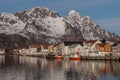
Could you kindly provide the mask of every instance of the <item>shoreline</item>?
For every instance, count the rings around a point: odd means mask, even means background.
[[[120,61],[120,57],[116,57],[110,56],[112,57],[108,56],[101,56],[103,57],[95,56],[97,57],[89,56],[82,56],[81,55],[80,60],[103,60],[107,61],[105,60],[112,61]],[[0,56],[3,55],[8,55],[6,56],[15,55],[21,56],[32,57],[37,57],[49,59],[56,59],[56,58],[52,56],[48,57],[45,56],[47,55],[37,54],[0,54]],[[66,59],[66,55],[65,57],[64,55],[62,59],[65,60]],[[68,60],[70,57],[67,57]]]

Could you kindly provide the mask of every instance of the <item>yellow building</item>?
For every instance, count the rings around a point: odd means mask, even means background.
[[[112,53],[112,45],[108,43],[103,43],[101,44],[97,44],[98,52],[101,52],[107,54],[108,53]]]

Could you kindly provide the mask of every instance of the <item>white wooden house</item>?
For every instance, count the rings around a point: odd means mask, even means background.
[[[62,44],[64,43],[59,43],[55,45],[54,44],[54,49],[55,49],[54,53],[57,55],[62,55],[62,50],[64,45]]]
[[[63,49],[62,50],[62,55],[70,55],[69,50],[69,46],[68,45],[64,45]]]
[[[68,42],[63,43],[66,45],[67,53],[67,54],[71,55],[73,53],[81,55],[83,55],[85,51],[83,47],[83,42],[81,41],[72,41]]]
[[[28,53],[26,53],[32,55],[35,54],[40,54],[40,51],[37,49],[41,48],[41,45],[31,44],[33,45],[29,45]]]
[[[29,49],[28,49],[22,48],[24,49],[19,49],[19,54],[21,55],[25,55],[29,53]]]
[[[81,46],[82,42],[69,41],[66,42],[62,42],[55,45],[55,53],[57,54],[66,55],[70,55],[72,53],[68,50],[70,50],[69,47],[74,44],[80,44]]]
[[[47,55],[49,52],[49,45],[45,44],[43,44],[42,43],[41,48],[38,49],[42,49],[40,50],[41,54]]]
[[[69,54],[68,51],[68,47],[70,47],[63,42],[56,44],[55,47],[55,54],[60,55],[68,55]]]
[[[85,55],[83,56],[102,56],[102,54],[98,52],[97,44],[101,44],[103,43],[99,40],[88,40],[90,41],[86,41],[84,42],[84,46],[83,46],[85,51]]]
[[[82,45],[78,44],[72,44],[69,48],[69,53],[72,54],[77,54],[81,56],[82,55],[84,55],[84,49]]]

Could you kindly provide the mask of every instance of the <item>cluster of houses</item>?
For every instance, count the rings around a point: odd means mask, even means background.
[[[66,56],[70,56],[75,54],[81,57],[100,57],[109,56],[120,57],[120,41],[114,41],[98,40],[87,40],[89,41],[78,42],[80,41],[76,41],[72,42],[74,41],[61,42],[57,44],[49,44],[51,45],[45,44],[37,45],[33,44],[29,46],[29,49],[20,49],[19,52],[20,54],[25,55],[46,55],[50,54],[57,55]]]

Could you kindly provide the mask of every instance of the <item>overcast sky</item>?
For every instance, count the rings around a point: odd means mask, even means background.
[[[107,30],[108,31],[113,32],[119,35],[120,37],[120,0],[0,0],[0,13],[5,12],[13,13],[16,12],[20,12],[25,10],[30,9],[34,7],[46,7],[57,12],[62,16],[67,16],[68,12],[71,10],[75,10],[81,14],[83,16],[90,16],[92,20],[96,21],[101,27],[102,28]]]

